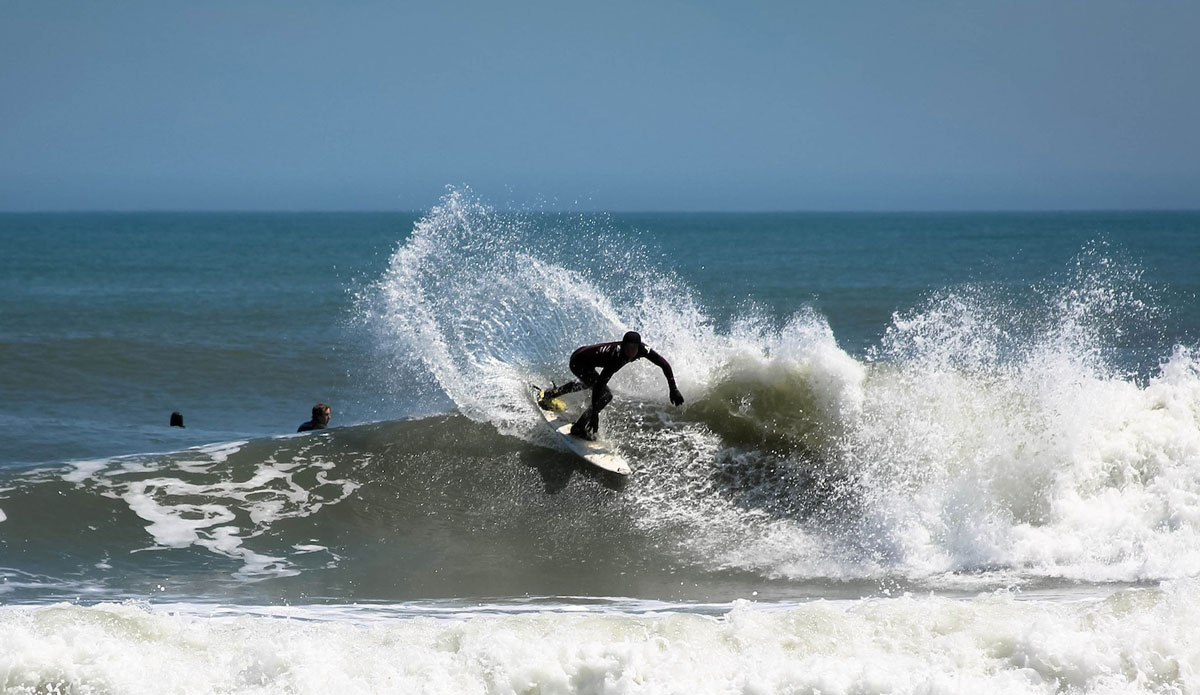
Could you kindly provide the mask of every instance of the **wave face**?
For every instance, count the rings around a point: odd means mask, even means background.
[[[859,355],[845,351],[822,313],[806,306],[783,318],[748,308],[726,323],[707,316],[698,294],[635,239],[615,233],[595,218],[552,221],[498,213],[457,190],[421,220],[392,256],[386,272],[357,298],[356,321],[375,338],[378,389],[411,401],[443,401],[450,414],[340,428],[309,437],[258,438],[180,451],[6,470],[0,480],[0,591],[16,598],[225,594],[262,601],[377,600],[477,596],[580,595],[697,599],[752,593],[775,597],[876,588],[967,588],[1071,582],[1144,582],[1200,574],[1200,354],[1186,346],[1156,342],[1157,305],[1137,270],[1101,243],[1084,247],[1065,271],[1027,288],[964,286],[936,293],[894,318],[879,344]],[[566,357],[578,345],[615,339],[632,328],[672,362],[688,405],[672,408],[658,370],[638,362],[611,382],[617,399],[604,415],[603,433],[630,460],[635,473],[623,488],[588,474],[544,431],[528,397],[528,384],[567,379]],[[1156,368],[1134,374],[1122,365],[1132,337],[1158,354]]]

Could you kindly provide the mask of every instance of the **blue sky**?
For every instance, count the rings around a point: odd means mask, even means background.
[[[1200,3],[1171,0],[728,2],[353,2],[176,0],[80,2],[0,0],[0,210],[427,209],[449,185],[468,185],[492,204],[606,210],[884,210],[1200,208]]]

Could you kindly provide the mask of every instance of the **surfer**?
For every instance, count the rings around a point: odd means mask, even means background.
[[[331,407],[323,403],[318,403],[312,407],[312,419],[304,423],[298,428],[297,432],[305,432],[325,428],[331,420]]]
[[[591,404],[571,428],[571,435],[585,439],[594,440],[599,424],[598,417],[600,412],[612,400],[612,394],[607,384],[613,375],[628,363],[644,358],[661,368],[668,382],[670,402],[679,407],[685,402],[677,387],[671,366],[666,359],[642,343],[640,334],[634,331],[628,331],[619,342],[610,342],[580,347],[573,352],[569,361],[569,370],[579,379],[556,387],[540,394],[539,405],[546,409],[551,400],[566,394],[588,389],[592,390]]]

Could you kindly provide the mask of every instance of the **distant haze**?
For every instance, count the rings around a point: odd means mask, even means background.
[[[451,185],[467,184],[496,206],[623,210],[851,210],[1200,208],[1200,3],[1178,0],[738,2],[475,2],[153,1],[79,2],[0,0],[0,210],[426,209]]]

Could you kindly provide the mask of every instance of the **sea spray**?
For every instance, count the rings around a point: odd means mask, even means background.
[[[627,492],[647,533],[679,537],[680,562],[751,569],[772,576],[849,578],[888,575],[916,577],[1007,569],[1038,576],[1131,580],[1161,575],[1159,556],[1185,550],[1176,577],[1192,571],[1188,541],[1199,529],[1189,519],[1198,470],[1193,451],[1198,437],[1187,367],[1165,365],[1177,375],[1171,388],[1152,375],[1140,381],[1111,367],[1123,334],[1141,331],[1154,308],[1137,267],[1117,261],[1103,242],[1088,245],[1060,277],[1045,279],[1027,291],[969,285],[933,292],[924,306],[898,313],[877,347],[858,360],[840,348],[823,315],[801,305],[782,323],[750,311],[720,331],[693,290],[638,249],[637,240],[615,238],[594,221],[564,233],[518,215],[498,214],[465,191],[455,190],[420,222],[378,285],[381,309],[375,316],[384,349],[414,353],[461,412],[511,435],[538,436],[524,390],[531,379],[564,378],[565,358],[577,345],[611,338],[636,327],[672,362],[689,405],[682,413],[666,407],[661,377],[653,369],[626,368],[612,383],[620,398],[606,416],[604,434],[632,458],[641,483]],[[578,253],[586,245],[625,251],[597,262]],[[1164,388],[1175,389],[1176,410],[1160,413],[1154,403]],[[1168,496],[1164,479],[1183,488]]]
[[[408,240],[396,251],[385,274],[361,303],[377,331],[384,352],[419,362],[461,412],[475,419],[489,421],[505,432],[520,433],[530,430],[526,393],[529,380],[551,378],[544,373],[577,343],[602,332],[617,333],[623,328],[614,308],[585,275],[544,261],[529,251],[522,236],[526,230],[520,217],[504,217],[471,197],[468,192],[455,190],[417,224]]]
[[[1200,429],[1196,426],[1199,410],[1186,353],[1177,353],[1144,385],[1112,368],[1105,336],[1118,335],[1120,325],[1136,325],[1144,319],[1145,303],[1131,288],[1138,274],[1090,250],[1085,250],[1066,284],[1039,287],[1040,302],[1015,305],[975,288],[938,293],[925,308],[898,316],[873,356],[862,418],[844,441],[845,454],[862,472],[871,520],[862,535],[888,542],[878,550],[912,573],[1009,567],[1035,574],[1097,580],[1130,580],[1152,576],[1188,576],[1198,567],[1194,539],[1200,527],[1177,524],[1174,508],[1200,490]],[[1158,405],[1167,390],[1176,407],[1168,412]],[[1165,554],[1175,556],[1175,570],[1163,575]],[[1173,373],[1170,387],[1162,381]]]
[[[593,226],[573,230],[563,245],[558,234],[519,216],[497,213],[464,191],[454,190],[417,225],[412,235],[396,252],[367,310],[378,329],[383,351],[416,356],[463,415],[491,423],[501,432],[536,439],[539,433],[527,394],[529,381],[569,378],[564,369],[567,356],[579,345],[618,337],[626,328],[639,328],[648,342],[672,362],[681,389],[695,405],[699,423],[690,414],[675,420],[670,433],[633,425],[615,409],[605,416],[604,433],[642,464],[644,482],[630,497],[641,502],[636,521],[655,535],[666,525],[685,538],[683,546],[699,545],[679,561],[705,563],[713,542],[725,547],[745,547],[745,530],[761,521],[757,512],[729,502],[713,481],[714,462],[724,457],[762,459],[760,440],[737,452],[721,439],[724,422],[747,420],[757,439],[783,437],[791,447],[816,448],[837,438],[841,422],[856,409],[863,369],[838,347],[823,317],[804,309],[780,328],[747,315],[727,335],[719,332],[691,290],[670,272],[649,263],[635,240],[618,238]],[[731,401],[711,392],[719,382],[739,382],[746,375],[783,394],[783,403],[766,408],[781,420],[773,423],[736,411],[747,402],[738,395]],[[619,396],[665,406],[666,388],[656,370],[629,368],[611,382]],[[592,244],[602,259],[582,258],[576,250],[579,244]],[[795,386],[812,394],[796,409]]]

